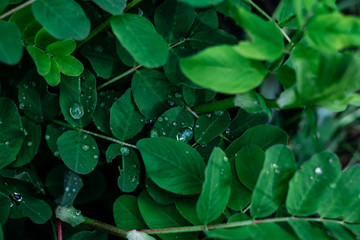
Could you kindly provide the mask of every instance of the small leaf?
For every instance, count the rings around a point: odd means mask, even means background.
[[[57,57],[55,59],[58,64],[60,72],[66,75],[73,76],[78,76],[82,73],[84,69],[83,65],[79,60],[74,57],[70,55],[69,56],[65,56]]]
[[[63,206],[73,206],[75,200],[80,190],[83,188],[84,184],[80,176],[75,173],[71,171],[66,171],[64,174],[62,191],[63,193],[62,195],[58,197],[55,201],[58,205]]]
[[[30,46],[30,45],[26,47],[26,49],[34,61],[37,68],[38,73],[41,75],[45,75],[49,73],[51,66],[51,58],[42,50],[33,46]]]
[[[101,8],[110,13],[113,15],[118,15],[122,13],[126,6],[126,0],[91,0],[94,2],[101,7]]]
[[[288,183],[296,168],[295,158],[291,150],[284,145],[276,145],[267,149],[265,153],[265,160],[252,196],[251,208],[250,210],[252,217],[266,217],[274,212],[284,200],[288,189]]]
[[[133,14],[126,14],[128,13],[112,18],[111,22],[111,26],[114,33],[124,47],[131,55],[137,62],[143,65],[148,68],[155,68],[164,65],[167,59],[168,55],[168,48],[167,44],[163,38],[157,33],[153,25],[145,18],[141,16]]]
[[[191,57],[182,59],[180,65],[183,72],[187,77],[195,83],[203,87],[216,91],[228,94],[246,92],[253,89],[259,85],[266,75],[266,71],[261,63],[249,60],[243,57],[234,50],[232,46],[225,45],[208,48]]]
[[[34,39],[26,39],[29,41],[33,41],[37,47],[39,47],[43,49],[46,49],[47,46],[52,44],[53,43],[58,42],[58,39],[55,38],[47,32],[45,28],[41,28],[41,26],[35,19],[34,21],[35,26],[31,27],[34,28],[38,29],[37,26],[39,26],[40,28],[36,34]],[[28,38],[30,37],[33,38],[32,34]],[[26,31],[28,28],[27,26]],[[31,33],[31,32],[29,33],[30,35]]]
[[[96,141],[90,136],[84,133],[72,130],[69,130],[64,133],[58,138],[57,143],[60,154],[62,159],[67,167],[68,167],[75,172],[81,174],[87,174],[93,171],[98,162],[99,152]]]
[[[126,140],[131,138],[141,131],[144,125],[144,119],[142,115],[138,111],[135,107],[135,105],[133,102],[131,94],[131,89],[129,88],[124,94],[124,95],[114,102],[111,108],[110,113],[110,128],[112,132],[115,136],[121,140]]]
[[[43,76],[48,84],[51,86],[57,86],[60,82],[61,78],[60,77],[60,71],[59,66],[56,60],[52,58],[51,61],[51,67],[49,73]]]
[[[210,142],[216,137],[220,134],[227,129],[230,123],[230,116],[226,110],[221,110],[217,111],[213,112],[215,113],[210,113],[201,115],[196,121],[194,132],[195,137],[195,141],[200,144],[206,144]]]
[[[199,8],[208,7],[216,5],[224,1],[225,0],[199,0],[195,1],[191,0],[180,0],[178,1],[183,2],[191,6]]]
[[[140,180],[140,163],[136,154],[133,150],[126,147],[121,147],[121,149],[119,145],[120,155],[122,152],[122,163],[121,167],[119,166],[120,175],[118,179],[118,185],[120,189],[124,192],[131,192],[135,190],[139,184]],[[127,152],[126,154],[124,153]]]
[[[147,226],[142,218],[137,202],[137,198],[133,196],[129,195],[123,195],[116,199],[114,203],[113,208],[114,219],[117,227],[127,230],[138,229],[145,229],[148,227]]]
[[[137,142],[137,145],[144,161],[147,173],[156,184],[168,191],[179,194],[195,194],[201,192],[201,188],[204,178],[204,173],[205,165],[203,160],[197,151],[185,143],[168,138],[160,137],[159,138],[143,139]]]
[[[67,56],[74,52],[76,48],[76,44],[74,40],[70,39],[66,39],[68,40],[58,41],[57,41],[46,46],[46,51],[58,57]]]
[[[53,36],[58,39],[65,39],[72,38],[76,40],[81,40],[87,37],[90,31],[90,22],[80,5],[73,0],[39,0],[32,4],[32,10],[35,17],[38,22]]]
[[[0,62],[11,65],[15,65],[16,64],[21,60],[22,56],[22,51],[23,53],[22,46],[21,33],[19,28],[18,27],[15,23],[8,22],[0,20],[0,36],[2,36],[0,39]]]
[[[210,157],[209,161],[205,170],[205,180],[203,184],[202,191],[197,202],[196,209],[199,218],[202,223],[206,225],[216,219],[221,215],[225,208],[229,199],[230,195],[230,186],[232,179],[231,171],[229,161],[224,152],[219,148],[214,148],[214,149]]]
[[[286,201],[286,207],[289,213],[299,216],[307,216],[316,213],[326,192],[330,190],[330,184],[332,184],[340,174],[341,169],[339,160],[335,154],[328,152],[322,152],[315,155],[309,160],[302,165],[300,170],[296,172],[294,176],[289,183],[289,189]]]

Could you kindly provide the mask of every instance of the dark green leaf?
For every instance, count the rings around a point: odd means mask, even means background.
[[[131,93],[131,89],[128,89],[124,94],[124,95],[114,102],[111,108],[110,113],[110,128],[113,134],[118,138],[122,140],[126,140],[131,138],[141,131],[145,123],[143,116],[139,113],[134,104],[132,98]]]
[[[16,64],[21,60],[22,56],[22,51],[23,53],[22,46],[21,33],[19,28],[18,27],[15,23],[8,22],[0,20],[0,36],[2,36],[0,39],[0,62],[11,65],[15,65]]]
[[[250,189],[253,190],[255,186],[257,181],[265,159],[265,154],[263,150],[259,146],[255,145],[246,145],[237,152],[235,156],[235,160],[237,175],[241,182],[243,184]]]
[[[146,178],[145,182],[147,191],[154,201],[162,205],[166,205],[173,204],[179,197],[179,195],[177,195],[168,191],[165,190],[154,183],[150,178]]]
[[[192,107],[193,106],[199,105],[206,102],[211,102],[209,101],[213,100],[216,95],[216,92],[210,90],[204,89],[196,89],[185,86],[183,86],[182,91],[183,96],[184,100],[188,106]]]
[[[206,9],[201,11],[196,15],[196,19],[202,24],[206,26],[204,29],[208,29],[209,26],[212,29],[217,29],[219,25],[219,22],[217,13],[215,9],[213,8],[208,8]],[[198,29],[195,29],[200,32],[204,30],[203,29],[201,25],[200,25]]]
[[[289,189],[286,201],[286,207],[289,213],[298,215],[299,216],[304,216],[311,215],[317,212],[324,196],[330,189],[330,184],[332,184],[340,174],[341,170],[339,160],[335,154],[328,152],[322,152],[315,155],[309,160],[302,165],[300,170],[296,172],[294,176],[289,183]]]
[[[203,31],[195,33],[190,39],[190,45],[194,48],[200,50],[202,50],[206,48],[214,45],[227,44],[236,44],[238,41],[234,36],[220,29],[216,29],[216,30],[207,31]]]
[[[139,184],[140,178],[140,163],[136,154],[135,151],[126,147],[120,147],[120,145],[117,146],[119,150],[122,155],[122,164],[123,165],[119,166],[120,175],[118,179],[118,185],[120,189],[124,192],[131,192],[135,190]]]
[[[65,39],[72,38],[76,40],[81,40],[87,37],[90,31],[90,22],[80,5],[73,0],[37,0],[32,6],[32,10],[35,17],[38,22],[52,35],[56,38],[61,39]]]
[[[334,223],[329,222],[325,222],[324,224],[326,228],[330,231],[335,238],[345,240],[353,240],[357,239],[355,237],[351,235],[351,233],[346,230],[342,225]]]
[[[16,106],[14,102],[9,99],[5,98],[0,98],[0,142],[2,146],[1,149],[1,153],[4,154],[1,159],[0,165],[0,169],[8,165],[13,161],[20,150],[23,142],[24,136],[23,128],[20,116]],[[11,148],[11,153],[9,157],[9,151]]]
[[[107,233],[102,231],[96,231],[96,230],[92,232],[88,231],[82,231],[75,234],[70,237],[69,240],[107,240]]]
[[[0,192],[0,226],[4,225],[6,222],[8,218],[10,210],[11,202],[10,198],[4,194]]]
[[[147,173],[155,183],[166,190],[180,194],[193,194],[200,193],[202,184],[204,180],[204,173],[205,165],[203,160],[197,151],[185,143],[168,138],[160,137],[158,138],[142,139],[136,143],[140,151],[144,161]]]
[[[133,196],[129,195],[122,195],[114,202],[113,209],[114,219],[117,227],[127,230],[138,229],[145,229],[148,227],[147,226],[142,218],[137,202],[137,198]]]
[[[60,154],[62,159],[67,167],[79,174],[87,174],[93,171],[98,162],[99,152],[96,141],[90,136],[84,133],[76,131],[70,130],[64,133],[58,138],[57,143]]]
[[[61,109],[66,121],[68,121],[71,125],[81,127],[88,125],[90,122],[96,107],[97,100],[96,85],[96,79],[89,71],[85,71],[80,77],[63,77],[60,87],[60,105]]]
[[[183,217],[194,225],[202,225],[202,222],[200,221],[198,216],[196,212],[196,204],[198,197],[194,195],[190,196],[183,197],[179,200],[175,202],[177,210],[180,212]]]
[[[110,13],[113,15],[118,15],[122,13],[126,6],[126,0],[91,0],[94,2],[101,7],[101,8]]]
[[[63,178],[61,182],[63,183],[62,189],[63,194],[58,197],[55,201],[58,205],[63,206],[73,206],[74,201],[76,198],[80,190],[83,188],[84,184],[80,176],[73,172],[68,170],[64,172]]]
[[[167,44],[163,38],[157,33],[153,25],[144,17],[133,14],[122,14],[122,15],[114,17],[111,22],[112,29],[114,33],[124,47],[131,55],[137,62],[149,68],[154,68],[162,66],[166,62],[168,55],[168,48]]]
[[[33,46],[30,45],[26,47],[26,49],[34,61],[37,68],[38,73],[41,75],[45,75],[49,73],[51,66],[51,59],[49,55],[48,55],[42,50]]]
[[[251,209],[251,215],[254,217],[266,217],[274,212],[284,200],[288,189],[288,183],[296,168],[295,158],[291,150],[284,145],[276,145],[267,149],[265,153],[265,160],[252,196]]]
[[[58,39],[55,38],[47,32],[45,28],[41,28],[41,25],[35,20],[34,19],[34,24],[35,26],[31,28],[34,28],[39,25],[41,29],[40,28],[38,32],[36,32],[35,39],[31,39],[29,40],[34,41],[35,45],[43,49],[46,49],[47,46],[52,44],[53,43],[58,42]],[[24,30],[27,31],[29,27],[29,26]],[[33,38],[33,36],[31,35],[29,37]],[[29,33],[32,34],[31,32]],[[67,41],[69,40],[64,40]],[[71,41],[73,41],[72,39]]]
[[[225,0],[199,0],[195,1],[189,0],[180,0],[178,1],[183,2],[191,6],[196,7],[207,7],[219,4],[220,3]]]
[[[0,14],[4,11],[9,3],[9,0],[4,0],[0,2]]]
[[[57,144],[57,139],[61,136],[63,132],[67,130],[65,127],[62,127],[58,125],[52,124],[48,124],[50,125],[47,125],[45,136],[45,139],[47,143],[49,148],[54,155],[55,157],[59,157],[60,154],[58,150]]]
[[[46,30],[42,28],[42,27],[36,20],[32,20],[29,24],[27,24],[22,32],[22,36],[24,41],[25,42],[31,46],[33,45],[40,48],[43,48],[44,45],[42,41],[37,41],[37,36],[44,31],[45,33],[46,31]],[[44,40],[46,39],[42,39],[40,40]],[[45,43],[48,41],[44,41]]]
[[[213,112],[215,113],[210,113],[202,115],[196,120],[195,128],[194,133],[195,141],[200,144],[206,144],[210,142],[216,137],[220,134],[227,129],[230,123],[230,116],[226,110],[222,110],[218,111]]]
[[[225,208],[228,202],[230,195],[230,186],[232,179],[231,171],[229,161],[224,152],[219,148],[214,148],[209,160],[207,166],[205,170],[205,180],[203,184],[202,191],[197,202],[196,209],[199,218],[202,223],[206,225],[216,219],[221,215]]]
[[[289,223],[291,227],[292,227],[299,239],[303,240],[314,239],[321,240],[325,240],[332,239],[326,233],[316,226],[308,222],[302,221],[294,221],[290,220]]]
[[[59,66],[57,62],[53,57],[51,60],[51,67],[49,73],[43,76],[47,83],[51,86],[57,86],[60,82],[61,78],[60,77],[60,71]]]
[[[259,85],[266,75],[266,71],[261,63],[249,60],[243,57],[235,51],[233,47],[225,45],[208,48],[193,56],[183,59],[180,64],[183,73],[191,80],[195,83],[203,87],[216,91],[229,94],[245,92],[253,89]]]

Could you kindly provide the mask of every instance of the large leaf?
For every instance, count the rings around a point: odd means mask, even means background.
[[[145,229],[148,227],[147,226],[142,218],[137,202],[137,198],[133,196],[129,195],[122,195],[114,202],[113,209],[114,219],[117,227],[127,230],[138,229]]]
[[[140,151],[144,161],[147,173],[155,183],[166,190],[179,194],[193,194],[200,193],[202,184],[204,180],[204,174],[205,164],[199,153],[194,149],[185,143],[168,138],[162,137],[157,138],[142,139],[136,143]]]
[[[267,149],[265,153],[265,160],[252,196],[251,209],[251,215],[254,217],[266,217],[274,212],[284,200],[288,189],[288,182],[295,171],[296,165],[294,156],[290,149],[283,145],[276,145]]]
[[[190,223],[182,217],[180,213],[177,210],[174,205],[160,205],[155,202],[149,195],[145,190],[140,195],[138,199],[138,203],[141,214],[146,223],[151,229],[155,228],[179,227],[184,226],[188,226]],[[162,239],[167,240],[177,239],[182,240],[187,240],[196,239],[196,234],[192,233],[179,233],[177,234],[167,234],[159,235]]]
[[[165,39],[169,41],[169,43],[174,43],[179,41],[183,38],[190,28],[194,20],[195,16],[195,12],[194,8],[186,4],[180,2],[176,0],[167,0],[156,9],[155,15],[154,19],[157,30]]]
[[[72,130],[69,130],[64,133],[58,138],[57,143],[60,154],[62,159],[67,167],[68,167],[75,172],[81,174],[87,174],[93,171],[98,162],[99,152],[97,144],[95,140],[90,136],[84,133]]]
[[[96,79],[89,71],[85,71],[80,77],[63,77],[60,87],[60,105],[61,109],[66,121],[68,121],[71,125],[81,127],[88,125],[90,122],[96,107],[97,100],[96,85]]]
[[[360,20],[358,17],[350,16],[345,16],[337,12],[329,14],[324,14],[316,16],[309,24],[306,29],[305,34],[307,40],[311,45],[320,50],[326,51],[335,50],[340,50],[347,47],[354,46],[360,46]]]
[[[73,0],[38,0],[32,4],[32,10],[35,17],[38,22],[53,36],[58,39],[65,39],[72,38],[76,40],[81,40],[87,37],[90,31],[90,20],[86,16],[80,5]]]
[[[23,50],[22,49],[22,43],[21,34],[20,30],[16,24],[0,20],[0,36],[2,36],[0,39],[0,62],[5,63],[11,65],[17,64],[21,59]]]
[[[225,0],[199,0],[195,1],[191,0],[180,0],[178,1],[183,2],[191,6],[196,7],[207,7],[219,4],[220,3]]]
[[[0,165],[0,169],[8,165],[13,161],[20,150],[23,142],[24,136],[23,128],[19,112],[14,102],[7,98],[0,98],[0,133],[1,153],[4,154],[1,159]]]
[[[252,42],[248,41],[241,41],[234,49],[238,52],[245,57],[253,59],[262,60],[274,60],[280,57],[282,53],[284,47],[284,43],[281,32],[275,25],[274,21],[266,21],[242,8],[237,8],[234,12],[234,17],[235,22],[248,32],[252,39]]]
[[[144,125],[144,119],[142,115],[138,111],[135,106],[132,99],[131,93],[131,89],[128,89],[123,96],[114,102],[111,108],[110,113],[110,128],[113,134],[118,138],[122,140],[126,140],[134,137],[137,133],[141,131]]]
[[[138,15],[132,14],[124,14],[112,18],[111,24],[112,30],[123,46],[131,55],[137,62],[149,68],[154,68],[162,66],[166,62],[168,55],[168,48],[167,44],[163,38],[157,33],[153,25],[144,17]]]
[[[331,190],[328,193],[324,198],[323,203],[319,205],[318,211],[321,217],[332,218],[336,218],[340,217],[344,218],[348,222],[356,222],[360,221],[360,206],[360,165],[355,165],[357,166],[352,167],[341,173],[341,174],[338,180],[330,185]]]
[[[118,15],[122,13],[126,6],[126,0],[91,0],[94,2],[101,7],[101,8],[110,13],[113,15]]]
[[[232,46],[225,45],[208,48],[195,55],[181,60],[180,65],[183,72],[189,79],[200,86],[216,91],[229,94],[245,92],[253,89],[259,85],[266,75],[266,72],[263,65],[259,62],[253,61],[245,58],[238,53],[236,51]]]
[[[336,179],[339,175],[341,170],[339,160],[335,154],[328,152],[322,152],[315,155],[301,166],[301,169],[297,171],[289,183],[289,189],[286,201],[286,207],[289,213],[298,215],[299,216],[304,216],[311,215],[317,212],[321,203],[325,193],[331,189],[330,186]]]
[[[230,164],[228,159],[223,151],[219,148],[214,148],[209,160],[207,166],[205,170],[205,180],[203,184],[202,191],[197,202],[196,209],[199,218],[201,222],[205,225],[215,220],[221,215],[225,208],[228,202],[230,195],[230,187],[232,179]]]

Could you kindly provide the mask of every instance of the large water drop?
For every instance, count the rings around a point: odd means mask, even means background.
[[[71,107],[69,111],[72,118],[78,120],[76,119],[81,119],[83,117],[84,113],[84,109],[82,104],[77,102],[74,102],[74,103]]]

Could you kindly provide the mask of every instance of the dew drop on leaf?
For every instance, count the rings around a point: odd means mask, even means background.
[[[320,167],[316,167],[318,168],[315,168],[315,173],[320,175],[321,173],[322,175],[322,169]]]
[[[224,115],[224,111],[222,110],[218,110],[220,111],[216,111],[213,113],[217,116],[220,116]]]
[[[21,202],[22,200],[22,195],[20,193],[14,192],[13,195],[14,199],[18,202]]]
[[[50,140],[50,135],[45,135],[45,140]]]
[[[159,117],[158,120],[159,122],[163,122],[164,118],[163,120],[163,117]]]
[[[82,146],[82,150],[86,152],[87,151],[90,149],[89,145],[85,144]]]
[[[94,155],[93,157],[94,159],[98,159],[98,155]]]
[[[27,141],[27,146],[30,147],[34,144],[30,141],[28,143]]]
[[[150,136],[151,138],[158,137],[159,137],[159,133],[157,129],[155,128],[153,128],[150,132]]]
[[[24,103],[20,103],[19,106],[19,107],[22,111],[25,107],[25,104]]]
[[[191,128],[185,128],[183,129],[179,132],[177,133],[176,138],[179,141],[187,142],[191,140],[193,136],[193,132]]]
[[[77,102],[75,102],[71,107],[69,111],[72,118],[77,120],[78,119],[82,118],[84,114],[84,109],[82,104]]]
[[[130,153],[130,149],[126,147],[121,147],[120,150],[122,156],[128,156]]]

